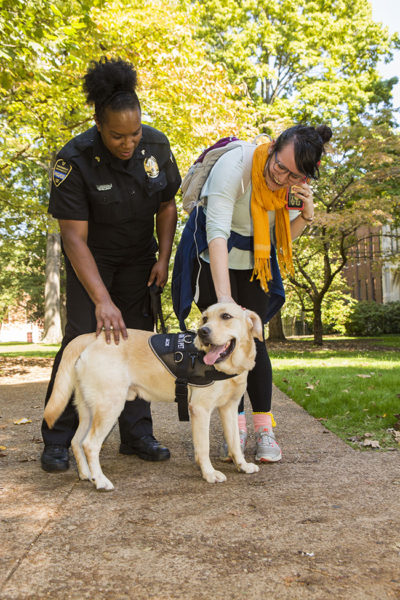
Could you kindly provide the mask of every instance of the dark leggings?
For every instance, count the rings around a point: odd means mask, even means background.
[[[257,352],[255,366],[248,376],[247,389],[253,412],[269,412],[271,408],[272,388],[272,369],[270,359],[264,341],[255,340]],[[262,289],[258,280],[250,281],[252,274],[252,270],[237,270],[229,269],[232,298],[240,305],[257,313],[264,324],[267,312],[269,297]],[[208,306],[217,302],[216,296],[209,263],[201,260],[201,268],[199,282],[200,293],[197,305],[201,311],[205,310]],[[193,287],[198,273],[198,267],[196,267],[193,276]],[[239,406],[239,413],[244,410],[243,397]]]

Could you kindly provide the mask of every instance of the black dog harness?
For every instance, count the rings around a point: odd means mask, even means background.
[[[189,421],[188,404],[188,384],[198,387],[205,387],[213,384],[214,381],[227,379],[237,376],[223,373],[215,369],[214,365],[206,365],[203,360],[205,353],[197,349],[193,342],[196,335],[194,332],[182,332],[175,334],[159,334],[151,336],[148,341],[151,349],[169,372],[176,379],[175,384],[175,400],[178,404],[178,413],[180,421]]]

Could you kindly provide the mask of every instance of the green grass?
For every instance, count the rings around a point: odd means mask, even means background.
[[[58,351],[60,345],[53,345],[39,344],[20,342],[7,342],[3,343],[0,343],[0,356],[15,357],[23,356],[24,357],[54,357]]]
[[[277,349],[270,352],[272,361],[275,385],[303,407],[314,417],[322,420],[325,426],[346,441],[355,436],[359,436],[360,440],[365,439],[365,433],[373,434],[370,439],[378,440],[382,448],[396,447],[396,442],[387,430],[400,421],[397,416],[400,412],[400,354],[392,351],[382,352],[364,350],[331,350],[323,348],[301,352]],[[378,338],[373,338],[375,345]],[[353,443],[357,448],[360,444]]]
[[[376,345],[380,345],[389,347],[398,348],[400,349],[400,335],[396,334],[392,334],[394,335],[383,335],[378,337],[372,338],[365,338],[367,342],[368,341],[373,341]]]
[[[354,342],[354,341],[363,343],[394,348],[400,348],[400,334],[385,334],[375,337],[360,337],[350,336],[328,335],[323,337],[324,343],[329,342],[338,342],[343,343],[350,342]],[[288,340],[297,342],[304,341],[313,342],[313,335],[305,335],[303,336],[297,336],[289,337]]]

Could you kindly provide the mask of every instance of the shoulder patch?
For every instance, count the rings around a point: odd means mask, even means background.
[[[57,187],[66,179],[72,170],[72,166],[63,159],[58,159],[55,164],[53,171],[53,175],[52,177],[54,185]]]

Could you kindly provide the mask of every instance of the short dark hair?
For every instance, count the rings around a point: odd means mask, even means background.
[[[84,78],[83,86],[88,104],[94,104],[96,116],[100,122],[104,119],[104,114],[106,107],[117,112],[129,109],[138,109],[140,112],[140,103],[135,90],[137,83],[137,75],[136,71],[131,64],[121,59],[110,59],[103,57],[98,61],[92,61]]]
[[[332,138],[332,131],[327,125],[321,125],[316,128],[299,124],[292,127],[280,134],[275,143],[274,148],[277,152],[290,143],[294,142],[294,152],[296,165],[299,171],[308,177],[314,179],[318,179],[319,175],[319,163],[324,150],[324,145]]]

